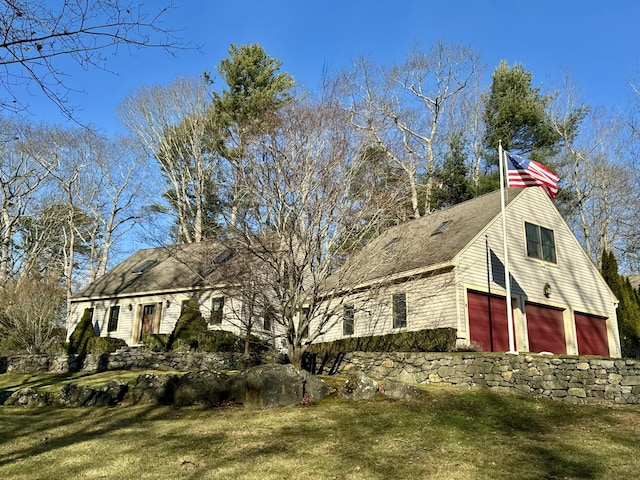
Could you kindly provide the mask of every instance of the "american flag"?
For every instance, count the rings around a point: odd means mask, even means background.
[[[519,188],[524,188],[534,186],[542,186],[548,193],[551,197],[555,197],[558,190],[558,182],[559,178],[556,174],[540,163],[527,159],[519,155],[505,151],[507,162],[507,183],[508,187]]]

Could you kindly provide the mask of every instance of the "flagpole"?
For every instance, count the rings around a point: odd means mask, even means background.
[[[512,309],[511,290],[511,285],[508,259],[507,236],[507,230],[505,198],[505,170],[506,166],[504,160],[504,155],[502,145],[500,140],[499,145],[499,163],[500,177],[502,225],[504,260],[505,283],[506,289],[507,323],[508,322],[509,353],[517,354],[515,343],[514,329]]]

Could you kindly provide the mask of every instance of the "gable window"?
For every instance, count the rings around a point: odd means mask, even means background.
[[[222,323],[224,304],[224,297],[218,297],[212,299],[212,306],[210,320],[209,324],[220,324]]]
[[[553,230],[548,229],[541,226],[526,222],[525,223],[527,257],[540,259],[552,263],[557,263],[554,234]]]
[[[117,331],[118,327],[118,323],[120,308],[120,306],[111,306],[109,312],[108,324],[107,331],[112,332]]]
[[[354,335],[354,323],[355,311],[353,306],[344,305],[343,310],[343,335]]]
[[[405,293],[393,294],[393,328],[401,328],[407,326],[407,316],[406,297]]]

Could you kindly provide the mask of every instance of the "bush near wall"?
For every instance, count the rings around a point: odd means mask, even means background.
[[[354,337],[342,339],[336,341],[313,344],[306,351],[311,354],[327,354],[332,355],[357,351],[364,352],[444,352],[455,351],[457,334],[456,329],[448,328],[433,329],[367,337]]]
[[[88,340],[87,346],[87,350],[86,348],[88,354],[109,354],[114,352],[122,347],[126,347],[127,343],[122,339],[106,337],[93,337]]]

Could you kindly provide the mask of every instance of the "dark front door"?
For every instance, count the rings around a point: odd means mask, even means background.
[[[155,316],[155,304],[150,304],[143,307],[141,330],[140,341],[145,337],[143,336],[153,333],[153,328]]]

